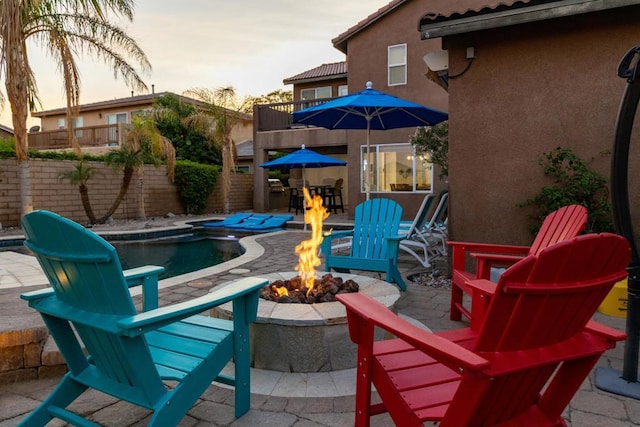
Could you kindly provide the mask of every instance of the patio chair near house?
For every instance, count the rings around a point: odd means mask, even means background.
[[[447,242],[452,251],[451,309],[450,316],[451,320],[461,320],[462,314],[471,320],[472,327],[478,327],[482,321],[491,299],[491,292],[484,292],[480,298],[473,295],[474,288],[467,284],[470,280],[479,279],[489,279],[492,267],[498,267],[511,266],[527,255],[535,255],[545,248],[556,243],[573,238],[581,233],[586,227],[588,216],[587,209],[579,205],[568,205],[553,212],[546,217],[531,246],[502,245],[451,241]],[[466,270],[467,254],[475,260],[475,272]],[[464,293],[471,296],[471,307],[467,308],[463,302]]]
[[[434,199],[433,195],[426,195],[413,221],[406,228],[406,223],[402,224],[400,230],[402,234],[406,232],[407,237],[400,242],[399,248],[410,254],[420,262],[423,267],[427,268],[431,267],[430,258],[438,255],[445,256],[447,252],[446,241],[446,216],[448,197],[448,192],[443,192],[440,197],[439,201],[432,215],[428,217],[429,210]]]
[[[400,241],[405,238],[407,234],[399,234],[399,228],[403,209],[399,204],[392,200],[384,198],[369,199],[355,207],[354,229],[344,231],[334,231],[325,235],[320,248],[325,259],[325,271],[329,272],[333,269],[339,272],[348,272],[352,269],[357,270],[381,272],[386,273],[386,282],[395,283],[402,290],[406,290],[406,286],[397,267],[398,246]],[[333,240],[346,238],[351,237],[350,249],[348,255],[332,250]]]
[[[326,189],[324,193],[324,203],[328,211],[333,211],[333,213],[337,214],[337,209],[340,208],[341,212],[344,213],[344,206],[343,202],[342,193],[343,184],[344,180],[342,178],[338,178],[333,186]]]
[[[630,248],[625,238],[611,234],[591,234],[558,243],[526,257],[507,270],[500,279],[480,330],[465,328],[433,334],[400,318],[383,305],[363,293],[339,294],[336,298],[346,306],[350,337],[358,346],[357,356],[355,426],[368,426],[372,415],[388,412],[397,426],[422,426],[424,422],[433,422],[440,426],[566,426],[562,414],[602,354],[627,337],[624,333],[592,321],[593,314],[616,282],[627,276]],[[374,329],[382,328],[395,338],[374,342]],[[480,290],[484,289],[488,281],[481,279],[469,282]],[[372,385],[380,396],[381,402],[372,404]]]
[[[123,271],[114,247],[94,233],[71,221],[51,212],[35,211],[24,216],[22,223],[26,239],[25,244],[36,256],[52,287],[22,295],[32,308],[39,311],[67,364],[69,371],[49,396],[20,423],[26,426],[41,426],[56,418],[73,425],[95,425],[67,407],[86,390],[94,389],[152,411],[148,425],[176,425],[213,381],[218,381],[235,387],[235,416],[239,417],[248,411],[250,404],[250,357],[248,324],[255,321],[260,288],[269,281],[257,278],[244,278],[202,297],[170,306],[158,308],[158,275],[164,268],[152,266]],[[233,321],[216,319],[198,314],[233,300]],[[129,293],[129,286],[143,286],[143,312],[138,312]],[[221,371],[233,358],[236,376],[221,375]]]

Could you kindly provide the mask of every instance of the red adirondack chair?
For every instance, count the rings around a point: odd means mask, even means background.
[[[585,207],[578,205],[568,205],[553,212],[546,217],[530,248],[526,246],[503,245],[479,243],[448,241],[452,256],[451,302],[450,315],[450,320],[461,320],[461,314],[470,319],[473,329],[479,327],[489,303],[492,288],[496,288],[494,284],[487,284],[489,288],[479,295],[471,294],[472,288],[466,282],[476,279],[489,279],[492,267],[503,267],[510,266],[528,255],[535,255],[545,248],[556,243],[572,238],[580,234],[586,227],[588,214]],[[475,272],[466,271],[467,254],[476,260]],[[463,303],[463,294],[469,294],[471,298],[471,307],[467,308]]]
[[[416,426],[428,421],[440,422],[439,426],[566,426],[562,413],[603,352],[626,338],[624,333],[591,321],[592,316],[615,282],[625,277],[630,254],[629,245],[624,238],[611,234],[589,234],[556,244],[522,260],[507,270],[501,277],[479,332],[468,328],[433,334],[403,320],[368,296],[358,293],[336,295],[338,300],[346,306],[350,337],[357,345],[356,426],[368,426],[372,415],[387,412],[398,426]],[[380,327],[398,338],[374,342],[375,327]],[[372,384],[383,402],[371,405]],[[486,279],[472,282],[481,287]]]

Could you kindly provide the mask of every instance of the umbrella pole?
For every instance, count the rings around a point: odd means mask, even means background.
[[[370,152],[370,123],[371,117],[367,115],[366,117],[367,123],[367,162],[368,168],[366,172],[366,180],[365,182],[366,186],[365,190],[366,200],[370,200],[370,194],[371,180],[372,168]]]
[[[302,170],[303,190],[303,230],[305,231],[307,230],[306,215],[306,196],[304,193],[304,188],[306,188],[305,167],[303,164]]]

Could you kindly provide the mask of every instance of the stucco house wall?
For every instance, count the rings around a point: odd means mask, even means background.
[[[594,169],[608,177],[617,115],[625,81],[617,76],[617,66],[626,51],[640,41],[640,30],[636,17],[640,15],[640,7],[628,8],[444,37],[443,48],[449,50],[450,62],[449,72],[452,76],[464,69],[467,63],[464,54],[468,45],[475,48],[476,57],[468,71],[462,76],[449,81],[450,144],[449,148],[450,176],[450,205],[449,238],[456,240],[519,244],[531,243],[532,237],[526,229],[526,210],[515,205],[532,197],[549,181],[545,180],[537,160],[540,155],[557,147],[568,147],[583,159],[589,161]],[[631,176],[633,186],[630,196],[632,206],[640,206],[638,179]],[[640,152],[632,150],[630,164],[639,165]]]

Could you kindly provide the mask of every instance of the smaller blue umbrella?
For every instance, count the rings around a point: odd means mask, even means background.
[[[316,168],[336,166],[345,166],[347,162],[330,157],[305,148],[304,143],[301,149],[271,161],[261,164],[260,167],[267,168],[283,169],[302,168],[303,186],[306,185],[305,172],[305,168]],[[305,221],[304,228],[306,230],[307,223]],[[306,199],[304,203],[306,204]]]
[[[345,166],[347,162],[327,156],[306,148],[303,144],[301,149],[276,159],[267,162],[260,165],[260,167],[267,168],[282,169],[303,168],[303,186],[306,181],[305,176],[305,168],[316,168],[336,166]]]

